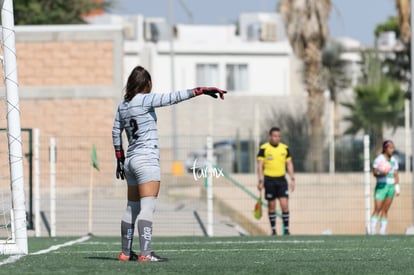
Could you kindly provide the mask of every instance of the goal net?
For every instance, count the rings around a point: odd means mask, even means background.
[[[26,213],[24,187],[23,164],[23,157],[21,135],[20,117],[16,59],[14,21],[13,12],[13,0],[2,0],[1,12],[3,68],[4,88],[1,93],[0,112],[0,127],[6,130],[0,132],[0,172],[0,254],[28,254]]]

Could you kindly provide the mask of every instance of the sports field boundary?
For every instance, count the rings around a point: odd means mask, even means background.
[[[64,247],[72,246],[72,245],[84,242],[89,240],[92,236],[90,235],[86,235],[75,240],[69,241],[58,245],[54,245],[46,249],[41,250],[28,254],[31,255],[39,255],[46,254]],[[1,261],[0,262],[0,266],[7,264],[9,264],[13,263],[28,255],[24,255],[22,254],[20,255],[12,255],[5,259]]]
[[[35,255],[46,254],[52,251],[53,251],[57,250],[63,247],[71,246],[75,244],[81,243],[87,241],[91,238],[91,235],[87,235],[72,241],[69,241],[59,245],[55,245],[43,250],[38,251],[33,253],[31,253],[31,255]]]

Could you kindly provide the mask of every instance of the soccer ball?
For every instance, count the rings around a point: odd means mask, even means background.
[[[391,168],[391,166],[389,162],[387,161],[382,161],[378,164],[378,168],[377,169],[383,174],[388,174],[390,172]]]

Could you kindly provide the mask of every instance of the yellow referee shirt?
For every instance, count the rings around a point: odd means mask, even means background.
[[[259,152],[257,156],[257,160],[263,160],[264,166],[263,172],[265,176],[274,177],[280,177],[286,175],[286,162],[291,159],[288,146],[286,144],[280,143],[275,147],[268,142],[260,146]]]

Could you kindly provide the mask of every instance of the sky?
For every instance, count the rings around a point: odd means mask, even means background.
[[[276,10],[279,0],[116,0],[117,5],[113,12],[120,14],[141,14],[146,17],[165,17],[168,21],[169,15],[170,1],[173,3],[173,21],[177,24],[227,24],[236,22],[240,13],[247,12],[272,12]],[[330,35],[333,37],[348,37],[353,38],[359,41],[364,45],[369,46],[374,44],[374,31],[377,24],[383,22],[390,16],[396,16],[395,0],[331,0],[333,5],[331,12],[329,21]]]

